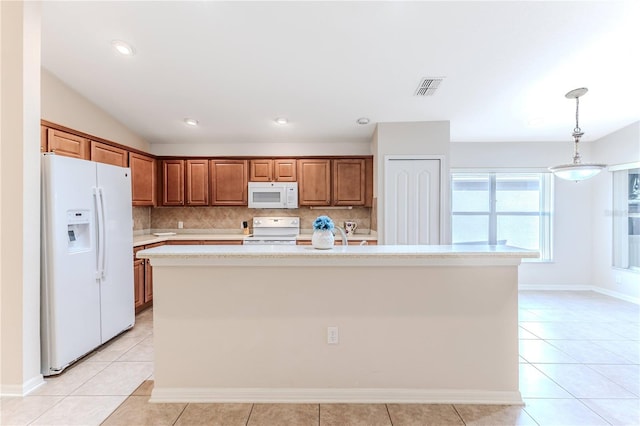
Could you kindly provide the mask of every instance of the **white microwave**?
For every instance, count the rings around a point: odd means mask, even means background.
[[[298,186],[297,182],[248,182],[248,208],[284,208],[289,209],[298,208]]]

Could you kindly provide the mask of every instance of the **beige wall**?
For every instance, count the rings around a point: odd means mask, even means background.
[[[149,143],[128,129],[89,100],[75,91],[47,70],[42,68],[42,76],[41,99],[42,105],[41,118],[54,123],[117,143],[147,152],[151,152]]]
[[[40,132],[40,6],[38,2],[0,2],[1,55],[0,64],[2,78],[0,110],[0,244],[0,392],[4,395],[22,395],[43,382],[40,373],[39,308],[40,279],[39,274],[40,185],[39,150]]]

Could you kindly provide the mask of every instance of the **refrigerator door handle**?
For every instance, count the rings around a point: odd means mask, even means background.
[[[100,271],[102,254],[101,247],[102,249],[101,223],[101,212],[99,198],[99,192],[97,187],[93,187],[93,196],[95,212],[96,222],[96,266],[95,279],[98,280],[101,278],[101,269]]]
[[[105,275],[104,269],[105,259],[105,229],[104,206],[103,199],[102,188],[94,187],[94,197],[97,216],[96,228],[97,236],[97,264],[96,279],[102,279]]]
[[[102,222],[101,220],[102,236],[102,279],[105,279],[107,276],[107,265],[109,258],[107,251],[107,241],[108,237],[107,226],[107,211],[106,207],[107,203],[106,198],[104,195],[104,188],[100,187],[99,189],[100,193],[100,207],[102,210]]]

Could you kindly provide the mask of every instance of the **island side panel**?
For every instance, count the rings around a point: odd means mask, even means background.
[[[169,396],[174,392],[199,396],[199,400],[221,400],[218,390],[281,389],[366,389],[379,391],[404,389],[426,391],[425,395],[459,395],[470,392],[476,395],[502,392],[518,396],[517,266],[359,267],[254,267],[158,266],[154,269],[154,295],[155,395]],[[327,345],[327,326],[339,326],[339,345]]]

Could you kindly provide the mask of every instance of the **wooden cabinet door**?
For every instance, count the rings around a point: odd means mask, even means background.
[[[151,157],[131,152],[129,154],[129,167],[131,168],[132,182],[132,202],[133,206],[155,206],[156,202],[156,161]]]
[[[298,177],[299,199],[299,205],[316,206],[329,206],[331,203],[331,168],[329,159],[300,159],[297,161]]]
[[[136,312],[143,306],[145,302],[144,300],[145,290],[144,292],[145,282],[145,267],[146,261],[143,259],[134,259],[134,305]]]
[[[53,129],[48,129],[47,134],[47,148],[49,152],[53,152],[60,155],[82,159],[89,160],[90,156],[89,149],[89,141],[85,138],[68,133]]]
[[[364,206],[366,201],[365,170],[365,159],[335,159],[333,162],[333,183],[332,204],[338,206]]]
[[[152,302],[153,298],[153,276],[151,263],[147,260],[145,260],[144,265],[145,272],[144,275],[144,294],[143,299],[145,304]]]
[[[280,182],[297,182],[297,176],[296,159],[274,159],[273,162],[273,172],[274,180]]]
[[[44,126],[41,125],[41,131],[40,148],[40,152],[42,153],[47,152],[47,134],[48,128]]]
[[[167,206],[180,206],[184,205],[184,160],[162,160],[162,205]]]
[[[145,265],[144,288],[144,303],[149,304],[153,299],[153,269],[150,262],[147,260],[145,260]],[[166,244],[162,241],[161,243],[156,243],[143,246],[146,249],[158,247]]]
[[[91,161],[99,162],[127,168],[127,160],[128,158],[126,150],[95,141],[90,141],[91,151],[90,157]]]
[[[222,205],[247,206],[247,190],[248,178],[247,167],[247,160],[210,160],[211,205]]]
[[[209,190],[208,186],[209,182],[209,162],[206,160],[186,160],[186,205],[194,206],[199,205],[209,205]]]
[[[138,247],[134,247],[133,252],[134,283],[134,306],[136,313],[144,308],[145,302],[144,298],[145,290],[145,266],[148,260],[144,259],[137,259],[136,256],[137,253],[145,248],[143,245]]]
[[[250,176],[249,181],[256,182],[269,182],[273,180],[273,160],[269,159],[256,159],[254,160],[250,160]]]
[[[373,158],[369,157],[365,159],[365,202],[364,207],[373,207]]]
[[[255,159],[249,161],[249,181],[256,182],[268,182],[272,181],[283,182],[294,182],[297,180],[296,159]]]

